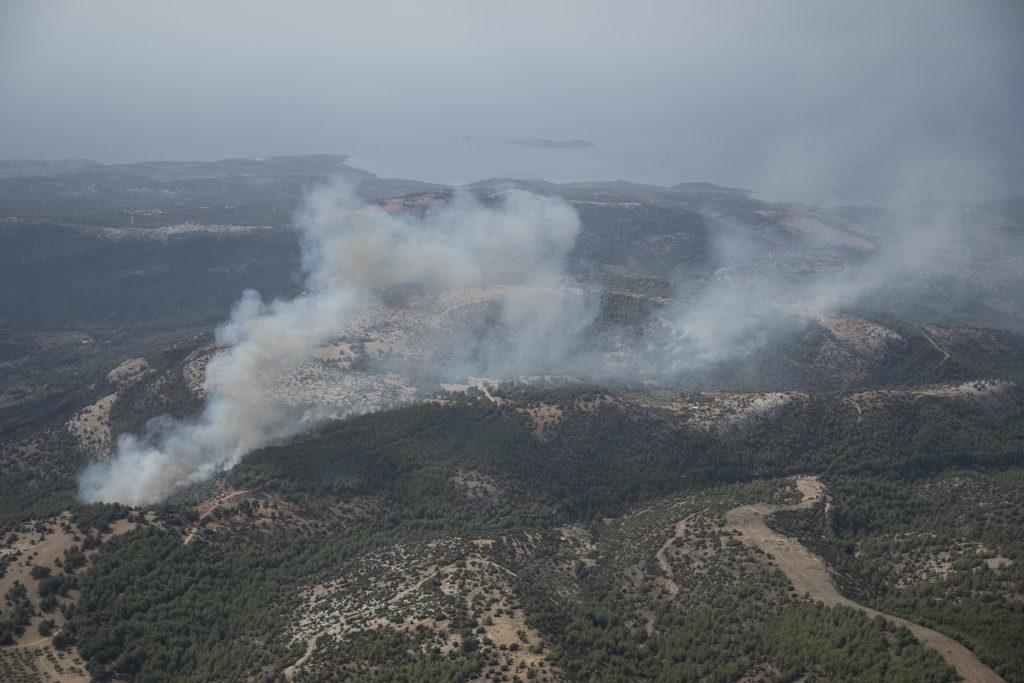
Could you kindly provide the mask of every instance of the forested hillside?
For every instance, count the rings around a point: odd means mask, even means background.
[[[422,405],[350,419],[288,444],[256,452],[197,500],[159,507],[152,522],[106,542],[87,570],[70,575],[81,596],[70,609],[64,642],[73,642],[93,674],[162,679],[170,670],[187,679],[271,677],[302,660],[288,675],[315,680],[349,676],[461,678],[491,671],[558,678],[658,676],[692,680],[714,674],[726,681],[743,675],[952,679],[943,661],[900,629],[844,608],[823,609],[788,591],[786,575],[721,527],[724,510],[740,503],[794,499],[789,475],[817,473],[829,488],[829,528],[822,541],[806,538],[860,591],[855,567],[865,566],[873,547],[842,539],[918,529],[929,545],[897,540],[911,549],[958,547],[947,593],[921,593],[932,575],[919,576],[894,560],[889,586],[906,586],[897,598],[865,593],[864,601],[958,637],[1010,680],[1019,676],[1013,642],[1020,630],[1012,603],[962,602],[955,582],[970,580],[975,591],[992,581],[1017,594],[1019,502],[982,487],[974,497],[989,510],[965,529],[944,494],[948,482],[1012,482],[1020,473],[1024,417],[1019,406],[997,412],[962,401],[916,399],[863,419],[822,398],[738,435],[678,429],[670,417],[646,414],[600,389],[531,393],[498,406],[486,398],[452,397],[447,405]],[[540,398],[563,407],[567,414],[540,440],[525,408]],[[662,545],[690,558],[669,589],[665,581]],[[901,501],[889,482],[899,479],[910,493],[907,519],[872,501]],[[917,593],[941,600],[943,618],[914,606]],[[315,626],[340,609],[345,636]],[[676,519],[692,519],[682,540],[669,545]],[[818,505],[803,513],[811,524],[823,514]],[[503,641],[507,622],[522,634]],[[970,566],[993,567],[971,579]]]
[[[1023,235],[1019,202],[983,202],[900,211],[869,207],[822,208],[762,201],[743,190],[699,183],[662,187],[621,182],[484,181],[459,188],[380,178],[330,156],[104,165],[85,161],[0,163],[0,596],[0,680],[695,680],[1024,680],[1022,595],[1024,436],[1024,291],[1015,260]],[[251,373],[233,373],[244,407],[295,410],[304,429],[269,431],[244,457],[212,463],[148,505],[83,504],[79,479],[90,463],[110,463],[123,436],[158,449],[162,425],[180,425],[179,436],[226,414],[205,412],[221,397],[213,368],[238,339],[218,330],[247,288],[288,302],[339,278],[311,278],[301,206],[307,191],[340,175],[356,185],[361,211],[421,228],[449,204],[465,201],[491,220],[517,191],[558,199],[578,233],[547,281],[434,290],[419,283],[366,289],[375,306],[335,335],[315,340],[291,366],[259,353]],[[566,295],[586,302],[586,316],[558,366],[484,376],[460,344],[504,357],[535,350],[510,323],[503,301],[526,301],[539,308]],[[915,271],[890,262],[906,220],[938,235],[951,221],[966,237]],[[829,302],[836,283],[864,288],[855,297]],[[292,324],[266,336],[270,344],[305,328]],[[564,323],[556,312],[527,334]],[[955,248],[972,258],[943,260]]]

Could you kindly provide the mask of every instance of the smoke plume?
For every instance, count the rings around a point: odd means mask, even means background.
[[[581,225],[573,209],[563,202],[523,193],[508,193],[498,206],[485,206],[467,195],[459,195],[420,214],[387,212],[380,207],[363,205],[348,186],[337,184],[312,193],[298,222],[302,231],[306,291],[295,299],[264,302],[256,291],[247,291],[216,335],[221,349],[208,365],[205,383],[206,404],[197,420],[158,418],[148,424],[143,435],[120,435],[113,458],[92,463],[80,477],[80,497],[85,501],[114,501],[136,505],[152,503],[237,463],[246,453],[270,441],[299,433],[325,416],[321,407],[294,406],[275,399],[272,378],[307,358],[313,349],[343,332],[347,322],[380,306],[375,293],[381,288],[409,285],[429,291],[493,285],[521,286],[499,302],[501,322],[517,333],[500,338],[501,352],[479,339],[455,336],[444,341],[456,346],[453,366],[504,373],[533,371],[542,363],[563,363],[577,332],[587,325],[594,309],[579,298],[556,288]]]
[[[893,309],[908,303],[899,296],[927,296],[932,309],[941,309],[942,303],[929,296],[928,280],[954,277],[973,267],[972,258],[984,249],[997,249],[980,243],[986,236],[1010,251],[1017,248],[990,234],[968,235],[952,207],[933,204],[927,207],[893,209],[882,227],[862,240],[845,238],[843,255],[833,264],[804,265],[796,272],[789,272],[782,261],[791,256],[798,261],[807,244],[800,243],[795,252],[767,251],[752,238],[721,219],[705,216],[714,229],[715,270],[695,295],[679,292],[674,303],[656,313],[645,339],[647,371],[669,376],[705,369],[718,364],[747,358],[783,334],[797,331],[815,319],[872,301]]]
[[[306,292],[294,299],[264,302],[256,291],[247,291],[217,333],[218,352],[207,367],[204,411],[195,421],[160,418],[149,423],[142,435],[119,436],[114,458],[91,463],[80,479],[82,500],[152,504],[233,465],[254,448],[301,432],[330,415],[346,415],[389,405],[357,387],[327,408],[324,403],[281,400],[279,380],[307,360],[314,349],[347,335],[350,324],[387,309],[380,298],[406,292],[430,304],[434,323],[417,329],[420,357],[376,357],[370,370],[377,378],[391,374],[422,388],[477,376],[493,380],[551,374],[602,382],[687,380],[724,364],[741,362],[816,318],[898,290],[930,292],[923,279],[956,275],[981,250],[978,235],[967,236],[955,214],[942,207],[891,213],[888,223],[851,233],[823,226],[779,251],[746,228],[709,215],[715,266],[696,288],[680,289],[674,301],[656,310],[634,337],[611,331],[599,324],[600,293],[567,279],[565,263],[580,230],[579,218],[566,202],[510,191],[492,206],[463,193],[419,211],[392,212],[360,202],[348,186],[339,183],[311,193],[297,221],[301,231]],[[811,241],[823,239],[836,242],[825,249]],[[821,260],[834,246],[841,257]],[[1002,242],[992,242],[984,249],[997,253]]]

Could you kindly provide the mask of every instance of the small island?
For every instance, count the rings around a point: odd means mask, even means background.
[[[573,149],[590,147],[595,146],[595,143],[585,140],[577,140],[579,139],[559,141],[541,138],[522,138],[509,141],[512,144],[535,147],[552,148],[560,148]]]

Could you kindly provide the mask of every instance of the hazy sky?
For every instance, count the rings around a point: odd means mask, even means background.
[[[591,139],[632,159],[617,169],[614,155],[593,158],[594,176],[615,176],[641,167],[645,157],[636,150],[660,149],[648,177],[757,183],[762,190],[837,183],[864,184],[899,167],[901,175],[954,177],[1019,187],[1024,54],[1024,3],[1019,0],[792,2],[439,1],[435,2],[148,2],[0,0],[0,158],[87,158],[116,161],[342,152],[369,160],[419,155],[422,173],[429,155],[455,166],[477,152],[460,147],[446,160],[447,148],[464,137],[490,141],[529,136]]]

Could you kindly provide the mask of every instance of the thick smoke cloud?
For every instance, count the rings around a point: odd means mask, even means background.
[[[395,373],[420,388],[473,376],[497,380],[549,374],[609,383],[639,380],[685,381],[724,364],[742,362],[818,318],[902,288],[928,292],[919,281],[969,267],[974,254],[1001,249],[999,240],[983,245],[984,236],[965,232],[954,210],[910,208],[860,236],[834,231],[825,235],[838,240],[842,258],[790,269],[779,265],[778,255],[742,227],[709,215],[717,268],[695,288],[681,289],[674,301],[654,312],[639,334],[612,331],[598,319],[600,293],[577,285],[566,273],[566,263],[581,227],[574,209],[560,200],[512,191],[490,206],[462,193],[424,209],[394,213],[361,203],[346,185],[335,185],[312,192],[297,222],[301,226],[306,292],[294,299],[263,302],[257,292],[247,291],[216,335],[220,350],[207,366],[205,408],[198,420],[157,419],[140,436],[121,435],[114,458],[91,464],[81,477],[81,496],[85,501],[156,502],[237,463],[243,455],[269,442],[299,433],[326,417],[385,407],[385,402],[356,393],[347,406],[281,401],[277,381],[309,358],[313,349],[346,335],[348,324],[386,310],[381,298],[403,291],[434,306],[437,323],[420,332],[421,359],[389,357],[373,360],[372,374]],[[444,319],[445,297],[453,294],[461,318]],[[801,264],[799,245],[786,255]]]
[[[494,285],[518,285],[515,293],[500,302],[500,316],[506,327],[519,332],[502,338],[502,352],[455,354],[457,365],[526,374],[540,361],[561,363],[594,311],[579,298],[557,288],[566,255],[573,245],[581,224],[572,208],[562,202],[522,193],[509,193],[499,205],[487,208],[468,196],[458,196],[419,215],[389,213],[378,207],[362,205],[347,186],[337,185],[313,193],[301,218],[307,291],[297,298],[264,303],[257,292],[247,291],[216,336],[223,349],[209,362],[205,384],[207,400],[202,415],[196,420],[155,419],[141,436],[121,435],[113,458],[92,463],[81,476],[80,495],[84,501],[116,501],[135,505],[155,502],[237,463],[244,454],[270,441],[298,433],[324,417],[323,408],[286,405],[275,399],[271,377],[306,359],[314,348],[341,333],[348,321],[380,305],[373,293],[379,288],[413,284],[427,291]],[[446,339],[447,344],[468,345],[469,337]]]

